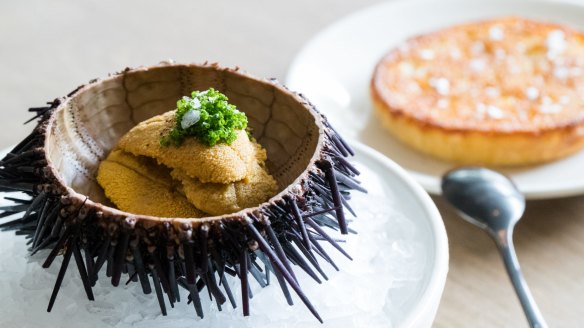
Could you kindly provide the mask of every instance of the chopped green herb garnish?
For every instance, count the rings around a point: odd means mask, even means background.
[[[176,121],[175,127],[166,135],[161,140],[161,144],[165,146],[172,145],[179,146],[186,138],[191,136],[196,138],[203,143],[209,146],[213,146],[218,143],[224,142],[230,145],[237,137],[236,130],[246,129],[247,125],[247,117],[233,105],[228,103],[228,99],[225,95],[211,88],[206,91],[193,91],[190,97],[184,97],[177,102]]]

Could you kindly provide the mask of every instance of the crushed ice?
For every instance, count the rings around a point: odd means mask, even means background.
[[[429,255],[423,245],[420,232],[410,218],[395,210],[394,196],[381,182],[382,178],[366,167],[358,165],[364,185],[370,192],[366,195],[355,192],[351,204],[360,216],[350,224],[359,234],[349,236],[343,246],[355,260],[349,261],[331,247],[325,248],[342,271],[337,272],[321,260],[320,262],[330,279],[319,285],[295,267],[301,285],[323,318],[325,324],[319,324],[296,296],[293,306],[288,306],[278,285],[273,283],[264,290],[252,281],[251,317],[243,317],[241,311],[241,293],[236,280],[230,280],[239,306],[234,310],[226,303],[220,313],[216,304],[203,297],[204,319],[197,318],[193,306],[186,304],[187,294],[181,290],[181,300],[165,317],[161,315],[155,294],[143,295],[139,283],[113,288],[103,273],[94,288],[96,302],[87,301],[75,263],[71,261],[53,311],[47,314],[46,309],[61,261],[59,257],[47,271],[40,266],[49,251],[44,251],[32,257],[28,255],[25,239],[10,232],[0,233],[0,289],[3,295],[0,299],[0,326],[5,328],[50,326],[83,328],[88,327],[195,327],[271,327],[322,327],[391,327],[393,321],[403,315],[403,305],[409,302],[421,279]]]

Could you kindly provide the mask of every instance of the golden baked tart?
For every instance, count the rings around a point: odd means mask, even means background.
[[[445,160],[488,165],[525,165],[555,160],[574,153],[584,147],[584,34],[564,26],[515,17],[497,19],[460,25],[410,39],[384,56],[376,67],[371,82],[371,94],[376,111],[389,131],[406,144],[420,151]]]

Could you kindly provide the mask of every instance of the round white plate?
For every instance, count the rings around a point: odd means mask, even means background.
[[[168,311],[168,316],[161,317],[155,295],[142,295],[139,284],[113,288],[102,274],[94,290],[95,302],[87,301],[76,267],[72,261],[52,312],[47,314],[46,308],[60,263],[58,258],[48,271],[40,267],[48,252],[29,257],[24,238],[11,232],[0,232],[0,289],[3,295],[0,299],[0,327],[41,327],[50,322],[52,326],[81,328],[88,327],[193,327],[302,327],[431,327],[443,290],[448,269],[448,246],[446,232],[438,210],[426,192],[399,166],[379,153],[363,145],[355,144],[356,156],[353,161],[362,173],[359,178],[369,193],[352,192],[351,204],[359,216],[350,226],[362,234],[346,241],[345,248],[354,258],[353,262],[334,255],[332,249],[329,253],[341,269],[341,273],[327,271],[330,279],[318,285],[307,277],[302,283],[303,288],[325,320],[324,325],[317,322],[297,299],[293,307],[287,306],[277,285],[254,289],[254,297],[250,303],[252,315],[244,319],[240,310],[225,306],[223,312],[219,312],[208,304],[204,320],[196,318],[193,308],[183,301]],[[258,304],[265,304],[273,299],[273,304],[267,315]],[[378,300],[375,312],[367,303],[372,298]],[[355,276],[342,276],[346,273],[364,277],[354,287]],[[325,311],[328,302],[334,310]],[[0,205],[7,203],[0,197]],[[349,313],[338,310],[340,306]]]
[[[455,165],[428,157],[401,144],[386,132],[373,114],[369,94],[369,82],[375,65],[382,55],[409,37],[459,23],[499,16],[514,15],[557,22],[584,30],[584,2],[508,0],[443,0],[437,1],[415,0],[405,0],[382,3],[350,15],[327,28],[306,44],[292,64],[287,76],[287,85],[293,90],[303,93],[325,114],[341,134],[353,138],[378,150],[406,169],[427,191],[433,194],[440,194],[440,176]],[[514,169],[500,169],[511,177],[528,199],[560,197],[584,193],[584,151],[574,156],[548,164]]]

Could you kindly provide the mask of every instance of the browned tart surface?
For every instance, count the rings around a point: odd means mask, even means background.
[[[524,164],[548,160],[563,156],[578,149],[583,145],[581,127],[584,117],[584,35],[567,27],[515,17],[459,25],[410,39],[383,57],[375,69],[371,85],[371,90],[374,103],[389,129],[401,139],[415,148],[446,159],[497,164]],[[526,154],[508,163],[495,154],[489,158],[473,156],[472,151],[488,151],[495,146],[502,146],[503,139],[492,141],[500,144],[488,146],[488,140],[482,140],[480,149],[462,149],[471,152],[467,161],[462,154],[447,154],[442,157],[439,150],[428,149],[429,143],[423,140],[427,130],[432,130],[434,138],[448,138],[455,134],[473,134],[476,138],[519,137],[528,138],[559,150],[555,153],[550,149],[540,149],[546,155],[539,158],[533,154]],[[462,141],[443,140],[447,145],[465,147]],[[522,140],[520,148],[530,147],[527,140]],[[541,140],[542,135],[548,135],[546,140]]]

